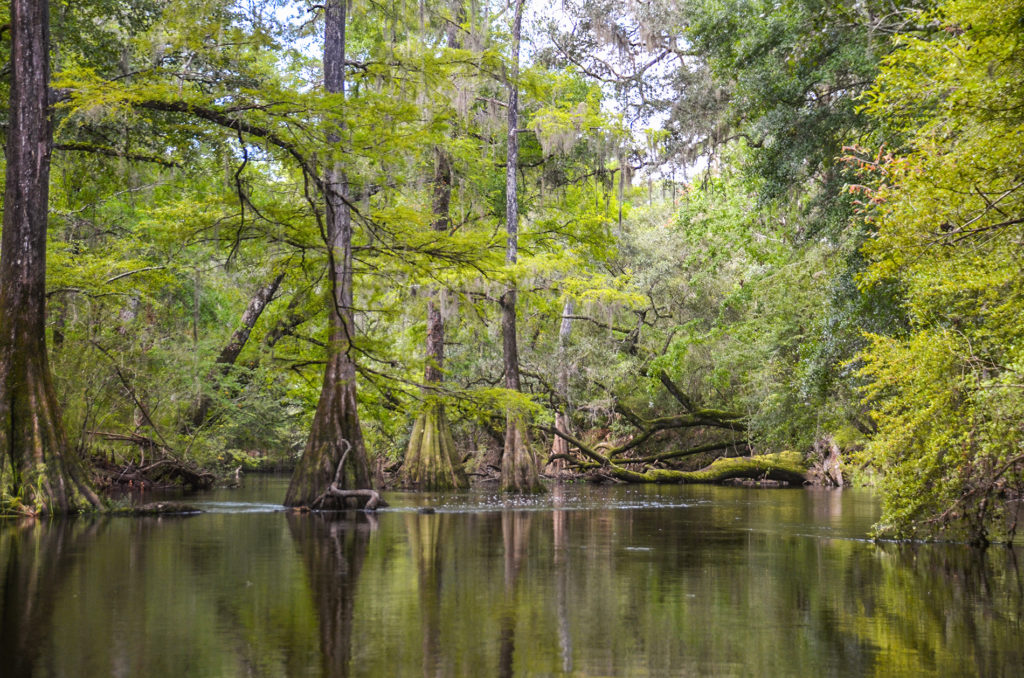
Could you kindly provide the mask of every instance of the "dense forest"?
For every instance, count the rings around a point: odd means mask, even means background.
[[[0,28],[5,165],[0,288],[0,470],[5,513],[64,513],[103,508],[109,490],[134,483],[177,482],[199,488],[258,468],[293,470],[286,505],[318,508],[377,505],[380,487],[457,488],[486,477],[512,492],[543,491],[541,477],[686,483],[738,475],[878,485],[885,499],[878,537],[961,539],[980,544],[1012,538],[1024,482],[1024,278],[1020,270],[1024,201],[1024,2],[965,0],[664,0],[489,3],[485,1],[85,0],[7,0],[10,21]]]

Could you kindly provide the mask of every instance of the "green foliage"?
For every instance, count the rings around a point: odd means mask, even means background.
[[[1022,14],[1019,0],[994,6],[974,0],[951,0],[925,12],[910,3],[731,0],[676,3],[575,3],[581,33],[537,45],[521,75],[519,261],[504,264],[507,17],[478,6],[354,3],[349,10],[346,94],[320,92],[319,13],[288,15],[277,1],[55,2],[55,132],[48,282],[52,360],[71,439],[86,449],[103,433],[137,434],[202,461],[247,461],[251,452],[286,461],[300,448],[317,402],[328,333],[321,169],[328,160],[345,169],[354,216],[356,357],[363,431],[373,455],[398,460],[423,402],[444,403],[464,441],[499,436],[508,410],[544,425],[564,407],[577,427],[614,437],[636,432],[617,404],[651,417],[683,407],[664,389],[662,371],[696,404],[743,412],[754,451],[809,450],[826,434],[881,473],[887,501],[880,533],[923,538],[944,529],[973,541],[1009,536],[1007,503],[1024,484],[1019,434],[1024,298],[1019,267],[1024,202]],[[500,294],[515,282],[524,394],[501,390]],[[422,390],[426,299],[439,299],[447,340],[443,386]],[[257,291],[283,271],[284,277],[233,365],[216,363]],[[448,221],[437,231],[433,172],[440,156],[453,170]],[[325,138],[343,129],[339,152],[325,158]],[[667,434],[651,444],[677,444],[699,433]],[[190,424],[198,402],[210,408],[203,423]],[[697,181],[674,182],[684,165]],[[616,67],[649,64],[628,77]]]
[[[868,216],[876,232],[864,247],[872,262],[864,281],[867,286],[895,282],[905,290],[909,330],[893,337],[875,337],[863,356],[863,374],[873,380],[866,393],[875,409],[879,432],[866,446],[865,457],[886,473],[887,503],[879,532],[905,536],[931,536],[944,527],[976,543],[1013,534],[1015,507],[1007,502],[1019,496],[1024,483],[1019,422],[1022,407],[1020,371],[1024,305],[1019,263],[1024,206],[1024,167],[1020,145],[1024,134],[1024,53],[1019,39],[1024,7],[1020,2],[995,4],[955,0],[922,17],[943,27],[935,36],[902,36],[899,50],[889,57],[869,98],[868,110],[910,136],[905,152],[866,166],[875,173],[877,188],[864,190],[870,197]]]

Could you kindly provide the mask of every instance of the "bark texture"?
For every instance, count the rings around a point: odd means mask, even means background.
[[[506,264],[514,265],[518,258],[518,227],[519,219],[517,189],[517,179],[519,148],[518,138],[519,60],[520,39],[524,0],[516,0],[512,27],[512,42],[508,83],[509,92],[506,179],[506,216],[507,238]],[[523,417],[516,412],[507,412],[506,417],[506,431],[502,458],[501,485],[503,492],[535,492],[544,490],[539,478],[537,459],[530,445],[527,425]],[[505,388],[520,391],[520,381],[516,318],[517,310],[517,287],[513,282],[501,297],[503,352],[503,360],[505,376]]]
[[[0,260],[0,477],[3,481],[2,491],[11,497],[9,508],[30,513],[71,513],[102,505],[89,483],[81,460],[68,445],[52,381],[45,336],[45,266],[49,171],[52,140],[47,98],[49,74],[48,3],[37,0],[11,0],[11,80],[2,241]]]
[[[326,234],[331,285],[329,309],[330,332],[323,386],[305,450],[294,472],[285,500],[287,506],[310,506],[333,487],[343,490],[371,489],[371,479],[365,446],[357,413],[356,366],[351,354],[354,327],[353,310],[352,224],[347,199],[347,179],[339,162],[329,161],[324,176]],[[327,93],[344,93],[345,27],[346,0],[328,0],[325,4],[324,80]],[[327,509],[359,508],[371,498],[365,494],[340,495],[331,492],[320,507]],[[328,147],[337,151],[343,130],[340,123],[327,135]]]
[[[468,487],[468,481],[463,471],[443,405],[432,398],[432,391],[443,383],[445,328],[440,306],[445,290],[433,289],[427,304],[426,364],[423,389],[426,400],[425,408],[415,422],[403,464],[400,482],[403,486],[428,490],[442,490]],[[433,211],[435,218],[431,228],[440,234],[448,231],[452,178],[451,165],[446,154],[438,148],[435,162]]]
[[[461,467],[461,463],[442,404],[436,402],[428,404],[425,410],[418,417],[414,425],[402,470],[402,484],[406,487],[434,490],[464,488],[468,486],[468,481]]]

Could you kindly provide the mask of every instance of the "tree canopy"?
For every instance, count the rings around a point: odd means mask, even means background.
[[[529,459],[540,473],[682,480],[722,456],[794,460],[832,479],[879,484],[886,504],[878,535],[986,541],[1011,537],[1024,481],[1019,373],[1022,90],[1022,3],[751,1],[617,3],[579,0],[555,10],[530,3],[312,3],[277,0],[91,0],[50,4],[49,145],[45,287],[32,294],[46,314],[42,331],[55,405],[46,416],[63,438],[68,468],[87,468],[86,496],[126,478],[202,483],[239,469],[297,466],[310,485],[288,501],[326,507],[328,494],[390,484],[446,488],[505,471],[510,489],[535,489]],[[0,466],[5,508],[31,512],[62,509],[27,497],[25,472],[9,452]],[[22,130],[14,78],[0,83],[8,138]],[[0,44],[9,73],[19,35],[11,28]],[[0,399],[24,413],[14,379]],[[7,190],[4,233],[20,203]],[[5,167],[21,161],[9,140]]]

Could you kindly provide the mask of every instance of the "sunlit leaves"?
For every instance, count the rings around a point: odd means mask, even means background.
[[[1024,330],[1024,287],[1020,273],[1021,235],[1024,231],[1024,108],[1024,55],[1019,38],[1024,8],[1019,2],[992,4],[966,0],[952,0],[923,18],[942,26],[930,39],[907,36],[887,62],[869,98],[869,111],[910,137],[907,152],[884,167],[885,179],[868,214],[876,231],[864,248],[873,261],[864,284],[895,281],[904,287],[911,326],[908,337],[875,338],[864,356],[864,373],[873,379],[868,395],[877,409],[879,433],[867,448],[868,457],[890,476],[885,526],[900,535],[928,535],[945,526],[974,541],[1007,535],[1002,504],[1022,483],[1021,452],[1024,448],[1019,413],[1024,406],[1021,394],[1019,338]]]

